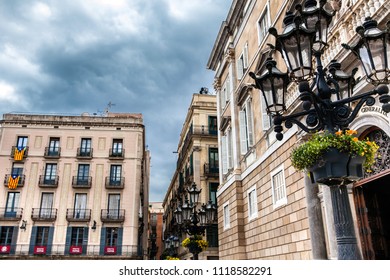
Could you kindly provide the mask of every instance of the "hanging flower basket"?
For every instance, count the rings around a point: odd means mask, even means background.
[[[360,140],[352,135],[358,133],[353,130],[348,130],[344,131],[339,131],[334,134],[328,133],[316,133],[307,141],[293,150],[291,156],[292,164],[297,170],[304,171],[309,171],[311,176],[312,182],[316,182],[328,185],[339,185],[343,183],[349,183],[357,180],[363,177],[363,169],[370,173],[370,167],[373,165],[378,147],[376,143],[365,140]]]
[[[205,240],[203,240],[202,236],[196,235],[187,238],[183,240],[182,245],[184,247],[188,249],[193,254],[198,254],[208,248],[208,242]]]

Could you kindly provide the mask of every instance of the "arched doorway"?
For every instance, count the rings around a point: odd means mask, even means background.
[[[385,132],[378,128],[374,128],[363,134],[363,138],[368,138],[378,144],[379,148],[377,160],[370,173],[366,173],[363,179],[354,184],[354,194],[362,251],[364,259],[390,259],[390,138]]]

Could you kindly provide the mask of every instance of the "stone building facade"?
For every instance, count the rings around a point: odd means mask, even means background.
[[[295,5],[305,1],[270,0],[247,0],[243,1],[233,1],[226,19],[222,24],[210,55],[207,67],[215,72],[215,87],[217,94],[218,142],[220,149],[220,184],[217,194],[218,206],[219,259],[290,259],[337,258],[336,244],[332,216],[332,208],[327,187],[315,184],[315,196],[309,196],[312,192],[304,174],[296,171],[291,165],[290,157],[291,149],[302,140],[303,132],[295,126],[289,129],[284,128],[283,141],[276,141],[272,123],[266,112],[263,98],[258,90],[253,87],[254,80],[249,76],[249,72],[263,73],[265,61],[271,50],[267,43],[274,44],[274,39],[267,30],[272,26],[282,31],[282,21],[287,11],[294,11]],[[386,232],[389,226],[387,220],[389,209],[384,200],[389,194],[382,185],[389,177],[389,116],[374,105],[373,109],[364,106],[350,128],[358,131],[360,138],[370,137],[380,144],[381,159],[377,162],[374,174],[366,174],[366,178],[350,186],[350,200],[360,249],[366,259],[389,258],[390,238],[384,234],[376,234],[372,232]],[[373,0],[367,1],[327,1],[336,12],[331,25],[327,48],[323,56],[326,67],[332,59],[337,59],[346,73],[350,73],[354,67],[358,68],[356,76],[362,77],[355,87],[353,94],[357,95],[373,88],[365,81],[363,71],[356,58],[349,52],[341,47],[341,43],[352,44],[356,38],[355,28],[363,23],[365,17],[370,16],[377,21],[382,29],[390,18],[388,1]],[[295,85],[290,84],[286,98],[287,111],[291,113],[300,110],[299,91]],[[286,67],[279,53],[273,55],[282,71],[286,72]],[[318,223],[313,222],[312,208],[321,209]],[[361,211],[362,207],[369,212]],[[324,248],[318,245],[324,243]]]
[[[147,257],[147,242],[146,238],[149,183],[149,153],[145,148],[145,129],[141,114],[119,113],[109,113],[103,116],[91,116],[87,114],[76,116],[18,114],[5,114],[1,122],[0,131],[0,177],[4,179],[4,186],[0,190],[0,258],[62,258],[98,259],[102,258],[125,259],[137,259]]]
[[[178,156],[177,165],[163,202],[164,212],[164,238],[169,238],[171,235],[179,237],[180,242],[188,236],[177,223],[174,216],[174,211],[179,205],[184,203],[188,188],[195,182],[198,189],[202,189],[199,200],[198,207],[202,204],[206,204],[210,201],[217,205],[216,196],[217,188],[219,184],[219,173],[217,133],[216,96],[207,92],[196,94],[194,93],[185,119],[178,144]],[[209,245],[207,250],[199,254],[199,259],[218,259],[218,241],[217,224],[207,227],[204,238],[208,241]],[[188,259],[192,258],[192,254],[179,245],[177,253],[180,259]]]

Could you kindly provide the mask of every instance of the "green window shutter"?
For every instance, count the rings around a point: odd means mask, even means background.
[[[29,254],[33,254],[34,253],[34,249],[36,241],[37,231],[37,226],[34,226],[33,225],[30,239]]]

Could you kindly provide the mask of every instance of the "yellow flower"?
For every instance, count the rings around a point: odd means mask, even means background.
[[[342,135],[342,131],[338,131],[334,133],[337,135],[338,136]]]
[[[359,141],[360,140],[356,137],[355,136],[352,140],[355,142]]]

